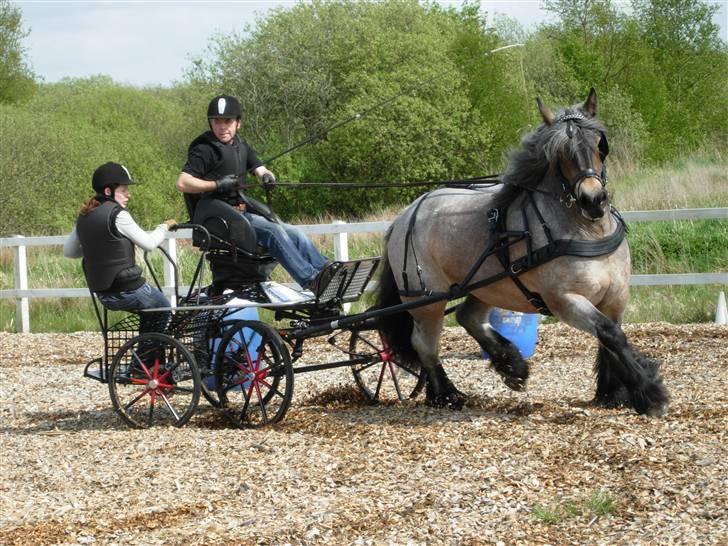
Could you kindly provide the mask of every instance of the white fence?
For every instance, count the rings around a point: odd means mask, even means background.
[[[30,332],[29,298],[43,298],[90,297],[87,288],[43,288],[29,289],[26,252],[27,247],[36,246],[52,246],[63,245],[65,236],[30,237],[16,236],[8,238],[0,238],[0,249],[8,247],[13,249],[14,275],[14,289],[0,290],[0,299],[16,298],[16,331],[26,333]],[[348,223],[339,221],[331,224],[307,225],[300,226],[305,233],[333,235],[334,241],[334,255],[337,260],[348,260],[348,233],[383,233],[389,225],[388,221],[362,223]],[[623,217],[629,222],[728,219],[728,208],[705,208],[703,209],[687,209],[623,212]],[[631,276],[631,284],[637,286],[670,285],[721,284],[728,285],[728,272],[637,275]],[[169,234],[163,245],[172,258],[176,260],[176,239],[191,239],[191,230],[183,230]],[[171,266],[165,262],[163,278],[165,290],[171,293],[173,284],[173,272]]]

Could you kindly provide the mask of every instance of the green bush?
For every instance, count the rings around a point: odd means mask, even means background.
[[[74,223],[80,203],[93,194],[90,185],[92,171],[107,160],[125,164],[141,185],[133,187],[129,208],[141,225],[149,227],[168,217],[185,218],[183,201],[174,184],[186,157],[186,147],[198,128],[190,128],[183,108],[166,94],[117,85],[105,77],[86,80],[70,80],[43,87],[28,104],[12,107],[0,106],[0,131],[3,135],[0,150],[0,177],[4,182],[4,205],[0,210],[0,234],[58,234],[68,232]]]

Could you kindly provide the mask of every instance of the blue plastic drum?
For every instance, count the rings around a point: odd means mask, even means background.
[[[251,348],[250,353],[250,359],[255,361],[257,357],[257,348],[260,343],[260,335],[254,331],[246,328],[236,335],[239,347],[247,346]],[[231,325],[236,321],[241,320],[251,320],[255,321],[259,320],[259,316],[258,309],[254,307],[243,308],[230,314],[225,317],[225,322]],[[218,351],[221,340],[221,338],[213,338],[208,341],[213,355]],[[206,386],[211,390],[215,390],[217,383],[214,374],[205,378]],[[228,303],[235,306],[238,302],[234,298]],[[213,362],[213,370],[215,369],[215,362]],[[246,387],[247,383],[242,385]]]
[[[517,347],[523,358],[530,358],[534,354],[537,341],[537,333],[539,318],[539,314],[523,313],[496,308],[489,313],[489,320],[490,324],[496,331],[509,340]],[[487,352],[482,351],[483,359],[489,359]]]

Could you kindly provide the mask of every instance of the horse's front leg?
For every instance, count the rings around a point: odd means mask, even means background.
[[[518,349],[513,343],[493,329],[488,322],[488,313],[492,307],[484,303],[470,294],[463,303],[457,308],[456,316],[458,323],[478,342],[482,349],[488,353],[494,368],[508,387],[519,392],[524,389],[529,373],[528,365],[523,359]]]
[[[647,360],[633,350],[620,326],[597,309],[585,298],[577,294],[564,295],[555,302],[546,302],[554,315],[571,326],[591,334],[599,340],[601,346],[597,362],[597,394],[595,401],[603,405],[615,405],[619,402],[617,398],[621,386],[625,389],[627,401],[638,413],[658,416],[664,413],[669,397],[655,365],[647,364]]]
[[[427,378],[426,389],[426,404],[436,407],[448,407],[459,410],[463,407],[465,399],[464,394],[457,390],[448,377],[440,361],[439,354],[439,347],[443,318],[441,313],[437,318],[431,316],[428,320],[415,320],[411,339],[413,347],[420,357],[422,369]]]

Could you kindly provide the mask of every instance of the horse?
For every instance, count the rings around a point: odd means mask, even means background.
[[[660,363],[633,349],[620,325],[629,297],[630,255],[624,222],[609,201],[605,160],[609,151],[606,128],[597,118],[597,96],[593,87],[585,101],[555,113],[537,97],[536,101],[543,123],[523,138],[520,147],[510,152],[501,183],[439,188],[416,199],[393,221],[385,235],[377,302],[379,309],[420,300],[423,304],[404,305],[399,312],[382,317],[379,328],[402,365],[418,366],[426,379],[426,404],[461,410],[467,397],[452,384],[440,362],[439,343],[448,301],[465,297],[455,309],[457,321],[490,356],[492,365],[509,389],[524,390],[530,370],[516,346],[489,326],[488,315],[494,306],[518,312],[551,314],[564,323],[594,336],[600,342],[594,368],[597,383],[593,404],[607,408],[628,406],[640,414],[663,415],[670,399],[659,372]]]

